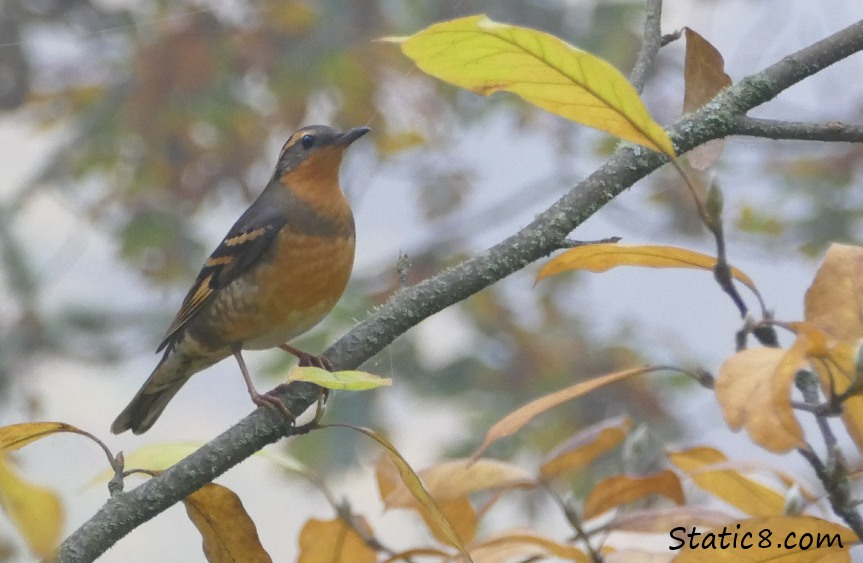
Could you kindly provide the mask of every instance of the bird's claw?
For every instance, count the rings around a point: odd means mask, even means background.
[[[252,396],[253,403],[260,407],[264,407],[269,408],[280,413],[286,417],[292,425],[296,422],[296,417],[287,407],[281,399],[273,394],[271,394],[279,388],[277,388],[272,391],[264,394],[256,394]]]

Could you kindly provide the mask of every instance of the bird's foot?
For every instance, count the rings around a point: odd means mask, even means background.
[[[326,410],[325,404],[329,394],[329,389],[321,387],[319,391],[314,418],[309,422],[295,428],[294,434],[303,434],[308,432],[318,426]],[[275,400],[286,412],[287,410],[283,402],[276,396],[287,390],[290,384],[284,383],[277,386],[260,397],[265,400]],[[289,415],[292,421],[296,423],[296,417]]]
[[[280,346],[281,349],[290,353],[297,357],[299,360],[299,366],[304,367],[315,367],[326,370],[331,372],[335,370],[334,366],[330,360],[322,356],[316,356],[300,350],[286,343]]]
[[[292,425],[295,423],[296,417],[287,407],[281,399],[274,394],[279,389],[278,387],[273,390],[264,394],[257,393],[251,394],[252,402],[258,406],[267,407],[280,413],[288,419]]]

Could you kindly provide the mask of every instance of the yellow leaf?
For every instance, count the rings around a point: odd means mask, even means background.
[[[536,278],[537,282],[545,278],[565,271],[576,270],[586,270],[597,273],[603,272],[619,266],[634,266],[656,268],[691,268],[711,271],[716,264],[716,258],[708,255],[682,248],[656,245],[632,246],[613,244],[597,244],[581,246],[571,249],[554,258],[542,267]],[[757,288],[751,278],[735,267],[731,267],[732,276],[758,294]]]
[[[578,563],[588,563],[592,560],[582,551],[574,547],[556,542],[543,536],[532,530],[520,529],[511,529],[484,539],[473,546],[470,553],[476,561],[488,562],[507,561],[522,561],[545,560],[551,557],[555,557],[559,560],[574,561]]]
[[[475,462],[493,442],[517,432],[535,417],[559,405],[589,393],[606,385],[637,375],[657,370],[650,366],[620,371],[577,383],[567,388],[539,398],[510,413],[491,427],[487,432],[483,442],[471,457],[471,463]]]
[[[853,342],[863,337],[863,247],[834,244],[829,248],[826,256],[805,296],[805,320],[814,324],[836,339]]]
[[[467,497],[444,499],[437,499],[438,506],[445,519],[450,523],[463,544],[468,545],[474,538],[478,522],[477,514]],[[423,518],[428,528],[439,542],[449,543],[446,536],[439,527],[431,514],[420,505],[415,506]]]
[[[863,273],[863,247],[832,244],[805,295],[805,319],[839,341],[851,343],[863,338]],[[842,393],[851,385],[854,375],[853,352],[849,343],[833,349],[834,362],[841,368],[828,370],[823,364],[816,364],[824,391],[830,390],[831,381],[836,393]],[[863,452],[863,395],[850,396],[843,404],[842,420],[859,450]]]
[[[755,516],[773,516],[782,514],[784,506],[784,496],[772,489],[742,475],[738,472],[730,469],[715,467],[727,465],[728,459],[716,449],[707,447],[698,447],[682,451],[668,453],[669,460],[676,466],[688,474],[698,486],[746,513]]]
[[[82,431],[75,427],[64,423],[56,422],[36,422],[32,423],[23,423],[0,427],[0,449],[11,450],[16,450],[42,438],[53,434],[62,432],[81,433]]]
[[[845,392],[855,379],[855,358],[857,354],[857,348],[845,342],[833,342],[827,361],[816,362],[814,366],[818,373],[823,390],[828,393],[832,388],[837,395]],[[860,451],[863,451],[863,395],[858,393],[850,395],[842,404],[842,420],[849,434]]]
[[[658,494],[670,499],[678,505],[684,504],[685,500],[683,489],[678,476],[670,470],[665,470],[653,475],[644,477],[615,476],[601,480],[591,491],[585,500],[583,510],[583,518],[589,519],[622,505],[652,495]]]
[[[690,28],[685,28],[686,42],[686,50],[684,70],[684,82],[685,86],[683,112],[688,113],[695,111],[714,98],[719,91],[732,84],[731,78],[724,72],[724,61],[721,55],[712,44]],[[724,145],[724,139],[716,139],[695,148],[688,153],[689,165],[699,170],[705,170],[717,162]]]
[[[746,561],[750,562],[787,561],[797,563],[837,563],[841,561],[851,561],[848,551],[852,543],[859,541],[855,534],[847,527],[811,516],[774,516],[748,519],[730,523],[720,528],[715,528],[690,539],[685,535],[690,529],[672,535],[671,549],[680,549],[679,554],[675,559],[675,563],[701,563],[708,557],[713,563]]]
[[[400,483],[400,475],[397,467],[391,460],[388,455],[382,455],[375,464],[375,476],[378,487],[380,499],[386,504],[386,499],[397,489]]]
[[[51,559],[58,546],[64,518],[62,506],[58,497],[53,491],[30,482],[21,477],[4,456],[0,455],[0,505],[23,537],[32,551],[41,559]]]
[[[508,91],[543,109],[574,121],[603,131],[673,157],[676,152],[665,130],[654,121],[635,90],[621,73],[610,64],[551,35],[532,29],[495,22],[484,15],[475,15],[433,25],[409,37],[392,39],[400,43],[403,53],[410,58],[426,73],[458,86],[486,96],[498,91]]]
[[[402,481],[417,501],[428,513],[429,521],[433,522],[438,534],[468,558],[468,554],[465,547],[452,525],[443,514],[434,499],[425,488],[421,480],[407,462],[390,442],[378,434],[366,428],[349,427],[362,433],[376,441],[383,446],[390,459],[397,468]]]
[[[386,508],[410,508],[415,510],[422,516],[431,532],[441,542],[448,543],[447,539],[433,520],[432,515],[419,504],[401,481],[397,466],[386,456],[381,456],[375,466],[375,474],[381,498]],[[435,492],[423,476],[423,470],[417,474],[422,478],[428,492],[435,500],[441,512],[450,523],[458,536],[464,544],[470,543],[475,535],[478,517],[466,495],[455,496],[455,491],[442,486],[440,491]],[[464,468],[465,462],[462,460],[457,464]],[[438,480],[436,476],[431,475],[432,481]]]
[[[356,391],[373,389],[383,386],[389,386],[393,381],[389,378],[384,378],[368,373],[360,371],[339,371],[331,372],[327,370],[311,366],[299,367],[295,366],[289,371],[288,381],[306,381],[329,389],[340,390],[351,390]]]
[[[623,441],[633,427],[630,417],[622,416],[593,425],[581,431],[550,454],[540,467],[540,473],[545,478],[550,478],[585,466],[601,455],[614,448]]]
[[[806,366],[806,343],[799,338],[790,349],[762,348],[744,350],[728,358],[721,366],[715,385],[715,393],[729,427],[736,432],[744,427],[753,442],[773,452],[781,453],[804,445],[802,429],[791,406],[790,387],[798,370]]]
[[[308,520],[301,531],[299,539],[300,551],[298,563],[374,563],[378,560],[375,550],[368,546],[352,527],[339,518],[327,521],[312,519]]]
[[[518,466],[501,461],[484,459],[469,465],[467,459],[455,459],[432,466],[417,472],[430,495],[439,501],[460,498],[478,491],[510,487],[525,484],[533,484],[535,480],[529,472]],[[411,507],[411,495],[405,487],[397,485],[383,500],[386,507]]]
[[[209,483],[183,500],[187,514],[202,536],[204,553],[209,563],[233,563],[240,561],[251,563],[271,563],[271,559],[260,543],[255,525],[244,508],[238,496],[228,488],[213,483]]]

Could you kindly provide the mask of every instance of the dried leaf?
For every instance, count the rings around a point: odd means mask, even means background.
[[[540,474],[547,479],[586,466],[598,457],[620,444],[632,429],[632,421],[629,417],[621,416],[591,426],[579,432],[564,444],[550,454],[540,467]]]
[[[397,468],[388,456],[382,456],[375,465],[375,476],[380,494],[386,508],[410,508],[418,512],[434,536],[442,543],[449,543],[432,519],[432,515],[419,504],[402,482]],[[418,475],[422,478],[428,492],[435,500],[440,511],[451,525],[465,545],[473,540],[479,518],[466,495],[456,496],[455,491],[445,486],[436,492],[420,471]],[[432,483],[438,482],[438,477],[431,474]],[[464,459],[456,464],[461,467],[465,466]]]
[[[547,277],[571,270],[586,270],[597,273],[603,272],[619,266],[634,266],[656,268],[687,268],[711,271],[716,264],[716,258],[705,254],[677,247],[649,245],[633,246],[614,244],[596,244],[576,247],[557,256],[542,267],[536,278],[537,282]],[[757,295],[758,291],[752,279],[737,268],[731,267],[731,275],[748,287]]]
[[[698,548],[691,549],[687,538],[681,534],[678,541],[685,542],[674,563],[702,563],[707,553],[711,562],[759,562],[792,561],[796,563],[837,563],[841,561],[852,562],[848,551],[853,543],[858,541],[856,535],[847,527],[810,516],[775,516],[748,519],[730,523],[722,528],[716,528],[695,538]],[[724,544],[720,534],[726,532]]]
[[[583,518],[589,519],[617,507],[651,495],[662,495],[679,505],[683,505],[685,501],[684,493],[678,476],[670,470],[665,470],[654,475],[643,477],[615,476],[601,480],[591,491],[585,500],[583,510]]]
[[[567,388],[539,398],[510,413],[491,427],[487,432],[483,442],[471,457],[470,462],[474,463],[491,444],[500,439],[516,432],[522,428],[536,416],[564,403],[589,393],[606,385],[637,375],[656,370],[650,366],[625,370],[577,383]]]
[[[837,340],[853,344],[863,337],[863,247],[832,244],[805,295],[804,318]],[[836,350],[833,354],[840,358],[838,362],[842,369],[827,370],[824,365],[816,365],[825,391],[830,389],[831,384],[837,393],[841,393],[851,386],[853,370],[853,356],[846,351]],[[843,422],[859,450],[863,452],[863,395],[854,395],[843,403]]]
[[[233,563],[240,561],[251,563],[271,563],[272,560],[260,543],[255,525],[244,508],[238,496],[228,488],[209,482],[200,489],[187,497],[183,501],[190,519],[202,535],[204,553],[209,563]]]
[[[442,499],[435,497],[439,508],[445,519],[449,522],[464,545],[469,545],[474,539],[479,517],[466,496],[456,498]],[[432,515],[421,505],[415,503],[415,507],[436,539],[442,543],[449,544],[448,539],[437,524]]]
[[[799,338],[790,349],[762,348],[744,350],[728,358],[721,366],[715,385],[716,396],[722,408],[726,421],[732,430],[737,431],[744,427],[753,442],[773,452],[781,453],[804,445],[803,432],[792,408],[790,400],[790,387],[798,370],[807,365],[805,342]]]
[[[724,61],[721,55],[712,44],[690,28],[685,28],[686,42],[686,51],[684,71],[684,82],[685,86],[683,112],[688,113],[695,111],[713,99],[718,92],[732,84],[731,78],[724,72]],[[687,156],[690,165],[695,169],[704,170],[714,165],[719,158],[724,146],[724,139],[715,139],[690,151]]]
[[[501,90],[510,92],[541,108],[571,120],[603,131],[673,157],[676,152],[665,130],[654,121],[635,90],[621,73],[610,64],[551,35],[532,29],[495,22],[484,15],[475,15],[433,25],[408,37],[387,39],[399,43],[404,54],[410,58],[426,73],[458,86],[486,96]]]
[[[755,516],[775,516],[783,513],[784,501],[783,495],[774,490],[746,477],[731,469],[717,469],[716,466],[728,464],[728,458],[714,448],[704,447],[696,447],[684,451],[668,452],[668,458],[676,466],[688,474],[698,486],[746,513]]]
[[[522,529],[511,529],[499,534],[491,536],[475,544],[471,550],[471,555],[476,563],[492,563],[512,561],[542,560],[552,556],[561,560],[572,561],[580,563],[588,563],[592,560],[582,551],[574,547],[562,544],[542,536],[535,531]]]
[[[353,528],[349,526],[340,518],[327,521],[312,519],[308,520],[301,530],[299,541],[300,551],[298,563],[375,563],[378,559],[375,550],[368,546]]]
[[[832,244],[829,249],[805,297],[805,320],[814,324],[836,339],[853,342],[863,337],[863,247]]]
[[[432,466],[417,472],[430,495],[439,501],[461,498],[474,492],[515,486],[535,481],[532,475],[521,467],[501,461],[484,459],[469,465],[467,459],[456,459]],[[396,485],[384,499],[384,503],[387,508],[412,506],[411,494],[404,485]]]
[[[349,427],[366,435],[376,441],[384,447],[387,454],[397,468],[402,481],[416,500],[428,513],[429,518],[440,535],[446,539],[447,543],[458,549],[461,553],[467,557],[467,552],[465,547],[452,525],[443,514],[435,501],[426,489],[418,476],[392,444],[380,435],[366,428]]]
[[[41,559],[51,559],[58,545],[63,527],[64,515],[62,506],[57,494],[48,489],[30,482],[23,478],[4,456],[0,454],[0,506],[18,530],[32,551]]]

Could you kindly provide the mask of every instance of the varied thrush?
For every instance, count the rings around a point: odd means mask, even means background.
[[[273,176],[261,194],[241,216],[206,261],[156,352],[164,351],[161,360],[136,395],[111,426],[113,434],[130,429],[137,435],[149,429],[189,377],[229,356],[236,357],[252,400],[258,406],[269,406],[290,414],[277,397],[256,392],[240,351],[279,347],[299,357],[301,364],[326,367],[327,361],[291,347],[287,342],[312,328],[333,308],[346,287],[353,264],[355,248],[355,230],[352,212],[339,184],[339,165],[348,146],[370,130],[362,126],[343,132],[327,126],[313,125],[298,129],[283,146]]]

